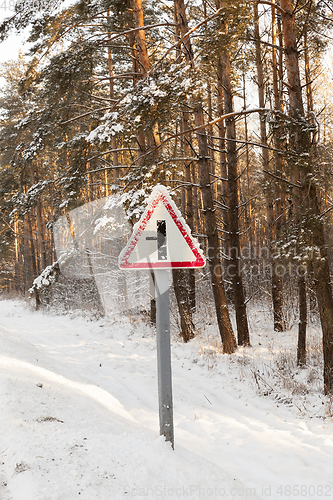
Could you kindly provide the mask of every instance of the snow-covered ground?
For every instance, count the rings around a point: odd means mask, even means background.
[[[320,384],[315,368],[298,373],[291,380],[288,374],[288,350],[295,341],[294,333],[274,334],[265,323],[265,314],[255,310],[251,312],[252,348],[240,349],[232,357],[220,354],[218,332],[204,331],[188,345],[173,338],[172,356],[175,433],[175,451],[158,434],[158,406],[154,331],[141,321],[132,321],[122,318],[95,321],[34,311],[21,302],[2,300],[0,307],[0,500],[7,500],[104,500],[132,498],[211,498],[230,499],[333,498],[333,425],[330,402],[318,391],[309,391],[305,384]]]

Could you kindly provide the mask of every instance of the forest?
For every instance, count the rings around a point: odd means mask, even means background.
[[[331,51],[333,7],[332,0],[164,0],[80,0],[64,6],[60,1],[17,1],[14,9],[0,27],[0,42],[13,33],[28,33],[28,51],[17,60],[2,64],[0,74],[5,82],[0,92],[0,289],[2,296],[35,296],[37,308],[49,302],[57,282],[65,281],[56,251],[54,229],[59,219],[70,221],[70,212],[104,198],[116,200],[131,228],[136,223],[155,184],[166,186],[208,259],[205,273],[173,269],[172,277],[180,318],[180,332],[185,343],[195,336],[196,291],[206,283],[207,299],[212,301],[224,354],[231,354],[240,346],[252,345],[248,319],[248,304],[265,298],[271,308],[276,336],[285,330],[293,313],[298,321],[297,365],[307,365],[306,325],[314,317],[322,328],[324,390],[327,395],[333,395],[333,301],[331,275],[332,218],[333,198],[331,172],[332,153],[332,60]],[[92,278],[85,277],[85,285],[100,309]],[[154,322],[154,304],[151,300],[150,320]],[[71,279],[73,296],[78,285]],[[235,328],[229,316],[235,314]]]

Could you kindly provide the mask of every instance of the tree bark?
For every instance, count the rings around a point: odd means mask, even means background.
[[[186,190],[186,221],[192,233],[194,228],[194,221],[193,198],[193,189],[191,175],[191,162],[185,161],[184,168],[185,172]],[[195,269],[188,270],[189,280],[188,279],[190,302],[190,306],[192,310],[195,310],[196,304],[195,273]],[[184,110],[182,113],[182,124],[183,130],[189,130],[188,112]],[[190,150],[189,145],[190,137],[185,135],[185,140],[183,145],[185,157],[190,157]]]
[[[208,149],[207,137],[204,131],[197,134],[199,153],[198,167],[199,173],[199,180],[200,182],[206,227],[206,233],[208,241],[208,257],[216,311],[218,324],[224,352],[230,354],[236,350],[236,340],[231,325],[223,283],[222,270],[220,254],[220,245],[216,221],[215,210],[212,192],[209,172]],[[204,118],[201,104],[198,104],[194,110],[195,116],[195,124],[197,127],[204,124]]]
[[[31,217],[29,213],[27,217],[28,219],[28,227],[30,243],[30,250],[32,269],[33,275],[33,279],[37,278],[38,275],[37,260],[36,252],[33,237],[33,235]],[[35,293],[36,309],[38,310],[41,304],[40,296],[39,292],[37,288],[35,288]]]
[[[146,41],[145,30],[139,30],[135,33],[139,61],[142,78],[145,78],[150,68],[150,64],[149,59]],[[135,22],[135,28],[145,27],[144,20],[142,4],[142,0],[132,0],[133,11]],[[154,149],[160,145],[160,141],[158,128],[158,124],[156,122],[150,131],[147,132],[147,141],[150,147]]]
[[[110,46],[108,48],[108,67],[110,79],[109,84],[109,95],[112,103],[115,99],[114,84],[113,75],[114,77],[113,65],[112,50]],[[112,162],[114,167],[118,166],[117,140],[114,134],[111,139],[111,147],[113,151],[112,154]],[[113,171],[114,182],[117,182],[117,179],[121,176],[121,172],[117,167]],[[105,170],[106,182],[106,197],[109,193],[108,184],[108,179],[107,170]],[[107,18],[109,19],[109,12]]]
[[[226,256],[229,254],[229,249],[230,245],[229,238],[229,213],[228,209],[229,203],[228,182],[227,177],[227,164],[226,145],[225,136],[226,134],[224,120],[217,123],[219,138],[218,146],[219,150],[220,178],[221,177],[221,191],[222,204],[224,205],[222,215],[224,235],[224,252]],[[223,82],[222,59],[222,51],[220,47],[218,50],[217,71],[217,110],[218,116],[222,116],[224,114],[223,95]],[[220,8],[220,1],[218,0],[216,2],[217,9]],[[226,259],[225,266],[228,263]]]
[[[306,342],[307,320],[307,305],[306,282],[304,276],[300,276],[298,283],[299,295],[299,308],[300,312],[298,332],[297,360],[297,365],[302,366],[306,366]]]
[[[229,316],[223,283],[220,253],[220,245],[216,221],[215,210],[210,177],[208,144],[205,129],[197,132],[197,138],[199,154],[198,161],[199,180],[201,189],[208,244],[208,258],[215,304],[217,319],[223,347],[224,353],[231,353],[235,351],[237,347]],[[183,0],[175,0],[175,7],[177,12],[182,38],[188,31],[188,26],[184,2]],[[185,54],[186,60],[194,72],[194,60],[190,37],[187,37],[184,41]],[[200,126],[204,124],[204,119],[202,103],[199,100],[194,107],[195,125]]]
[[[313,104],[312,83],[311,76],[310,63],[309,56],[308,39],[307,28],[305,28],[304,33],[304,53],[305,73],[306,85],[307,107],[307,112],[309,113],[313,111]]]
[[[14,238],[15,252],[14,275],[14,283],[15,289],[18,294],[22,294],[22,275],[21,268],[20,263],[21,265],[21,255],[22,257],[19,241],[19,229],[17,213],[15,213],[14,218]]]
[[[137,30],[136,33],[136,37],[139,59],[141,66],[141,70],[143,77],[146,75],[150,67],[147,49],[146,43],[145,30]],[[142,5],[142,0],[132,0],[133,12],[135,20],[135,24],[137,28],[144,27],[144,21]]]
[[[143,30],[139,30],[134,34],[130,34],[129,37],[132,49],[134,80],[133,78],[134,86],[139,78],[138,73],[141,73],[143,79],[149,70],[150,66],[146,42],[145,31]],[[139,147],[139,164],[144,165],[147,160],[146,153],[148,148],[150,147],[154,149],[160,143],[158,135],[153,133],[155,132],[150,130],[145,133],[140,131],[137,138],[137,140]],[[132,0],[133,11],[135,26],[137,28],[144,27],[144,19],[142,5],[142,0]],[[152,295],[150,305],[150,319],[152,324],[156,324],[156,301],[154,296]],[[152,155],[156,157],[156,152]],[[154,277],[152,273],[152,278],[154,282]]]
[[[190,297],[188,291],[189,288],[188,277],[185,269],[173,269],[172,272],[174,289],[180,316],[181,326],[181,335],[184,341],[187,342],[192,339],[195,335],[195,327],[192,318],[191,310]]]
[[[36,208],[37,234],[39,251],[37,255],[39,267],[38,271],[41,272],[46,266],[46,259],[45,238],[45,234],[43,218],[42,209],[42,204],[40,198],[37,199]],[[39,161],[40,160],[36,159],[36,170],[31,164],[31,173],[32,181],[34,184],[39,182]]]
[[[242,278],[241,270],[239,230],[239,197],[238,174],[238,164],[236,146],[236,133],[235,118],[228,118],[226,121],[227,145],[228,181],[229,197],[229,219],[230,261],[228,269],[233,269],[232,275],[233,291],[236,319],[238,338],[238,345],[250,345],[250,341],[245,300],[245,295]],[[228,52],[223,52],[222,61],[222,65],[224,105],[224,110],[226,114],[234,112],[231,84],[231,72],[230,57]]]
[[[291,0],[280,0],[280,5],[283,10],[282,17],[283,32],[285,49],[285,62],[287,71],[289,90],[290,116],[295,121],[292,129],[295,151],[298,155],[297,163],[294,168],[298,171],[301,184],[300,194],[302,206],[305,210],[308,238],[316,246],[319,252],[319,256],[312,259],[316,285],[316,291],[323,335],[324,373],[324,389],[326,394],[333,394],[333,299],[329,265],[323,225],[320,215],[319,205],[317,197],[316,187],[311,180],[313,172],[313,158],[311,158],[311,140],[309,131],[306,126],[300,126],[300,123],[305,125],[305,117],[302,98],[302,92],[298,59],[294,7]]]
[[[274,189],[270,188],[266,188],[265,192],[266,202],[267,216],[269,239],[269,247],[271,271],[271,288],[273,309],[274,321],[274,330],[280,332],[284,330],[283,307],[283,298],[282,281],[276,271],[276,265],[273,253],[272,243],[276,240],[276,233],[274,209]],[[265,108],[264,80],[260,39],[258,5],[254,3],[255,38],[255,45],[257,76],[259,107]],[[264,121],[260,116],[260,129],[261,143],[263,144],[262,153],[263,168],[267,171],[270,171],[269,160],[269,153],[267,148],[268,142],[267,140],[266,125]]]

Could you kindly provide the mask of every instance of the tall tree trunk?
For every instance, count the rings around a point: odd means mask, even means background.
[[[149,70],[150,66],[146,42],[145,31],[140,29],[134,33],[136,34],[130,34],[129,37],[132,49],[134,84],[138,81],[138,74],[141,73],[143,79]],[[139,164],[143,165],[147,162],[146,152],[149,147],[153,148],[160,143],[158,135],[151,130],[145,133],[140,131],[137,137],[137,141],[139,145]],[[137,28],[144,27],[144,19],[142,5],[142,0],[132,0],[133,11],[135,26]],[[155,294],[152,294],[150,306],[150,317],[152,324],[156,324],[156,305]],[[153,272],[151,278],[155,284]],[[156,151],[153,155],[156,156]]]
[[[30,250],[32,269],[33,275],[33,279],[37,278],[38,275],[37,260],[36,252],[34,243],[32,225],[31,216],[32,215],[28,214],[28,228],[30,244]],[[34,290],[35,295],[36,307],[37,311],[38,310],[41,304],[40,296],[39,291],[36,287]]]
[[[20,262],[21,264],[21,253],[19,241],[19,229],[17,213],[15,213],[14,218],[14,236],[15,252],[14,275],[14,277],[15,289],[18,294],[22,293],[22,289],[21,276],[22,276]]]
[[[229,316],[223,283],[222,270],[220,255],[220,244],[216,221],[215,210],[211,186],[208,157],[208,148],[207,137],[204,131],[197,135],[199,154],[198,166],[199,172],[199,178],[201,189],[208,244],[208,258],[216,310],[218,324],[223,346],[224,352],[229,354],[235,351],[236,347],[236,343]],[[204,118],[201,103],[194,108],[195,118],[196,127],[204,125]]]
[[[274,209],[274,189],[270,188],[266,188],[265,193],[266,201],[269,241],[270,249],[269,247],[271,271],[271,285],[274,321],[274,331],[284,331],[284,325],[282,301],[283,301],[282,281],[276,271],[276,263],[273,257],[272,244],[276,239],[276,233]],[[262,59],[259,24],[258,5],[254,3],[255,37],[256,61],[259,107],[264,109],[265,105],[265,95]],[[266,125],[262,117],[260,117],[260,129],[261,143],[263,144],[262,153],[263,168],[267,171],[270,171],[269,161],[268,142],[267,140]]]
[[[278,42],[277,29],[276,8],[272,6],[272,77],[273,85],[274,107],[275,111],[279,112],[283,112],[283,107],[281,95],[282,77],[278,62],[282,53],[282,45],[280,45],[279,58],[277,56],[277,50]],[[276,151],[274,152],[275,172],[278,177],[282,177],[284,170],[284,159],[280,151],[284,150],[284,142],[281,127],[275,127],[273,138]],[[285,215],[286,197],[284,189],[277,185],[276,190],[277,199],[275,216],[276,220],[275,228],[277,241],[281,234],[281,229],[286,220]],[[282,40],[279,35],[279,43],[282,44]]]
[[[213,196],[216,201],[217,197],[217,186],[215,174],[215,161],[214,142],[212,138],[213,136],[213,129],[212,125],[207,127],[208,135],[208,143],[210,147],[210,158],[211,156],[210,165],[210,169],[212,180],[213,181],[212,186]],[[210,121],[213,120],[212,97],[211,85],[207,81],[207,91],[208,113],[208,117]]]
[[[323,335],[324,373],[324,389],[326,394],[333,394],[333,299],[329,265],[323,225],[317,197],[316,187],[311,180],[313,172],[313,158],[311,158],[311,140],[308,128],[300,126],[300,122],[305,124],[304,113],[297,47],[294,7],[291,0],[280,0],[280,5],[282,9],[282,20],[285,51],[285,62],[287,71],[289,90],[290,115],[294,122],[293,131],[295,152],[299,154],[294,167],[298,170],[301,183],[300,195],[302,206],[305,212],[308,236],[312,235],[312,244],[316,245],[320,254],[319,258],[314,257],[313,262],[314,273],[316,282],[316,291]]]
[[[192,232],[194,228],[194,220],[193,197],[193,186],[191,176],[191,162],[185,161],[184,165],[186,186],[186,221]],[[190,305],[191,309],[194,310],[196,306],[195,276],[195,269],[189,269],[188,272],[188,278]],[[190,149],[189,147],[190,137],[186,135],[183,142],[184,154],[187,159],[190,155]],[[189,128],[188,112],[185,109],[182,113],[182,126],[183,130],[188,130]]]
[[[250,198],[248,203],[245,208],[245,214],[246,222],[248,227],[248,231],[249,239],[248,238],[249,246],[249,256],[250,264],[252,261],[253,245],[252,222],[252,207],[251,194],[250,165],[249,146],[248,142],[249,138],[248,130],[247,115],[244,115],[244,123],[246,155],[246,169],[247,191],[247,196]],[[246,85],[245,62],[243,58],[244,63],[243,74],[243,106],[245,111],[247,109],[246,90]]]
[[[173,280],[181,321],[181,329],[184,340],[187,341],[194,337],[194,327],[192,317],[191,306],[188,297],[188,281],[184,271],[173,271]],[[143,79],[145,77],[150,67],[145,35],[145,30],[138,30],[136,33],[136,40],[141,71]],[[153,150],[160,145],[160,140],[157,122],[147,133],[146,141]],[[135,21],[136,27],[144,27],[144,20],[142,6],[142,0],[132,0]],[[192,202],[190,187],[187,190],[187,195],[188,209],[191,213],[190,218],[190,224],[193,211],[191,206]],[[190,171],[190,165],[186,165],[187,177],[189,177]],[[151,304],[151,313],[154,311],[155,305],[153,301]],[[194,275],[192,271],[191,276],[192,278],[192,288]],[[156,151],[152,156],[156,158]],[[192,302],[193,300],[193,290],[192,292]],[[193,227],[193,219],[192,224]]]
[[[190,298],[188,292],[188,278],[186,270],[182,269],[173,269],[172,272],[174,289],[180,316],[181,326],[181,335],[184,341],[187,342],[192,339],[195,335],[195,329],[192,317],[191,310]]]
[[[304,366],[306,363],[306,342],[307,320],[307,303],[306,284],[304,276],[300,276],[298,284],[299,294],[299,308],[300,312],[298,334],[297,357],[297,364],[300,366]]]
[[[143,77],[146,75],[150,67],[147,49],[146,43],[145,30],[137,30],[136,33],[136,37],[138,53],[140,63],[141,67],[141,70]],[[142,0],[132,0],[133,12],[134,15],[136,28],[145,27],[144,20],[142,4]]]
[[[239,345],[250,345],[250,341],[246,309],[245,296],[241,271],[239,229],[239,197],[238,174],[238,165],[236,141],[236,133],[235,118],[231,117],[226,120],[227,146],[228,179],[229,197],[229,219],[230,225],[229,229],[230,247],[230,258],[229,269],[233,268],[232,277],[234,302]],[[231,84],[231,69],[229,52],[225,51],[222,57],[223,90],[224,100],[224,110],[226,114],[234,112]]]
[[[306,342],[307,320],[307,299],[305,275],[303,275],[298,277],[298,282],[297,280],[299,303],[298,301],[299,311],[298,336],[297,359],[297,363],[303,366],[306,362]],[[301,220],[302,198],[300,189],[294,189],[292,195],[292,211],[295,219],[294,223],[296,228]],[[298,168],[294,168],[292,171],[292,179],[294,183],[300,182],[302,174]],[[303,110],[302,96],[298,96],[297,100],[301,105],[301,109]],[[293,145],[297,151],[299,147],[296,141]],[[292,99],[292,89],[290,89],[289,95]],[[291,113],[295,112],[291,107],[290,111]],[[278,139],[277,144],[281,146]],[[278,134],[278,138],[280,139],[280,134]],[[298,85],[301,82],[297,82]],[[295,99],[294,95],[293,99]]]
[[[220,174],[221,180],[222,215],[224,235],[224,250],[226,257],[229,253],[230,244],[229,239],[229,213],[228,209],[229,203],[228,185],[227,176],[227,160],[225,138],[226,133],[224,121],[219,121],[218,125],[219,143],[218,141],[219,153]],[[217,110],[218,116],[222,116],[224,114],[223,95],[223,82],[222,59],[222,50],[220,46],[218,49],[217,72]],[[217,9],[220,9],[220,0],[216,0]],[[229,261],[226,260],[226,266]]]
[[[114,102],[115,98],[114,85],[113,75],[114,77],[113,65],[112,50],[110,46],[108,48],[108,67],[110,80],[109,87],[109,94],[111,102]],[[112,158],[112,162],[114,167],[118,167],[118,163],[117,140],[115,134],[111,138]],[[114,180],[116,183],[121,173],[118,168],[114,168],[113,173]],[[107,174],[108,170],[105,170],[106,176],[106,195],[108,196],[109,191],[108,186],[109,182],[108,181],[108,176]],[[109,13],[108,15],[108,21],[109,19]]]
[[[37,235],[38,247],[39,252],[37,254],[39,262],[39,267],[40,265],[39,272],[41,272],[46,266],[46,258],[45,241],[44,220],[43,222],[42,206],[40,198],[37,199],[36,208]],[[31,167],[31,173],[32,181],[34,184],[39,182],[39,161],[40,160],[36,159],[36,166],[35,170],[32,164]]]
[[[142,78],[145,78],[150,68],[150,64],[149,59],[146,41],[145,31],[144,29],[140,30],[140,28],[135,34],[139,61],[140,65],[140,70],[142,74]],[[132,0],[133,11],[135,22],[135,28],[145,27],[144,20],[142,4],[142,0]],[[152,130],[147,131],[147,136],[149,147],[154,148],[160,146],[160,140],[158,128],[158,124],[156,123],[152,126]]]
[[[129,43],[131,48],[132,56],[133,86],[139,81],[139,64],[138,53],[135,34],[133,32],[128,34]],[[146,139],[145,135],[141,130],[138,134],[136,139],[139,147],[138,160],[138,165],[143,165],[145,161],[144,156],[146,152]]]
[[[194,231],[194,217],[193,192],[192,171],[194,167],[192,167],[192,162],[184,160],[184,169],[186,185],[185,191],[186,193],[186,206],[185,213],[186,221],[192,232]],[[195,269],[188,269],[188,286],[189,302],[191,310],[194,312],[196,307],[196,294],[195,273]],[[190,157],[190,149],[191,137],[189,132],[182,137],[182,147],[185,159],[186,158]],[[181,113],[181,124],[182,132],[189,129],[189,112],[185,105]],[[176,39],[180,41],[181,35],[179,23],[176,28]],[[174,3],[174,19],[175,23],[178,23],[178,11]],[[180,62],[182,56],[180,48],[178,45],[177,50],[177,62]]]
[[[198,167],[201,190],[208,243],[208,257],[217,318],[220,333],[223,345],[223,349],[225,353],[231,353],[235,351],[236,347],[236,343],[229,316],[223,283],[221,262],[220,257],[220,245],[217,227],[214,203],[211,184],[209,164],[209,156],[207,136],[203,129],[197,133],[197,139],[199,152]],[[182,38],[188,31],[188,26],[184,2],[183,0],[175,0],[175,9],[176,7]],[[184,40],[185,54],[186,59],[193,71],[194,69],[194,61],[192,48],[190,38],[188,37]],[[196,127],[204,125],[204,121],[203,108],[201,102],[197,102],[194,107],[195,123]]]
[[[304,54],[305,72],[306,86],[307,108],[307,112],[309,113],[313,111],[313,102],[312,85],[310,65],[309,54],[308,39],[307,28],[305,28],[304,33]]]

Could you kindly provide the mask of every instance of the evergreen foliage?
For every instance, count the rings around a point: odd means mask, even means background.
[[[181,2],[151,2],[135,0],[78,0],[68,7],[56,0],[47,3],[41,0],[36,8],[29,8],[29,2],[16,2],[15,13],[0,25],[0,40],[5,40],[13,29],[20,33],[29,26],[30,53],[3,65],[0,74],[7,81],[0,94],[0,276],[1,288],[26,294],[34,281],[46,268],[50,274],[56,271],[52,226],[59,217],[88,202],[117,192],[121,195],[129,221],[135,224],[153,187],[157,183],[167,184],[192,229],[207,250],[207,210],[215,211],[221,256],[225,259],[224,277],[230,297],[227,252],[232,229],[228,225],[230,196],[230,144],[235,143],[234,153],[239,172],[233,182],[237,187],[240,249],[250,247],[248,258],[239,258],[248,295],[258,296],[262,287],[269,291],[269,276],[253,277],[253,268],[266,262],[259,255],[262,248],[269,248],[279,265],[309,266],[324,258],[331,239],[331,180],[332,139],[329,124],[331,110],[320,83],[324,69],[320,60],[328,49],[331,36],[333,1],[292,2],[296,43],[295,50],[301,81],[301,99],[304,110],[293,108],[291,97],[294,90],[288,79],[285,43],[284,11],[280,3],[264,2],[258,6],[259,21],[255,18],[253,1],[241,0],[189,2],[186,6],[188,25],[177,17]],[[214,209],[207,208],[201,178],[203,146],[200,142],[204,135],[207,141],[207,154],[204,159],[210,170],[208,185],[214,199]],[[225,87],[226,65],[230,65],[228,83],[237,115],[222,120],[227,105]],[[249,113],[258,100],[253,85],[263,87],[264,107],[258,114]],[[317,192],[318,206],[307,204],[306,188]],[[327,239],[324,245],[317,237],[318,227],[324,222]],[[285,274],[282,281],[297,289],[297,282]],[[236,125],[233,139],[226,131],[232,119]],[[258,76],[258,66],[263,74],[263,83]]]

